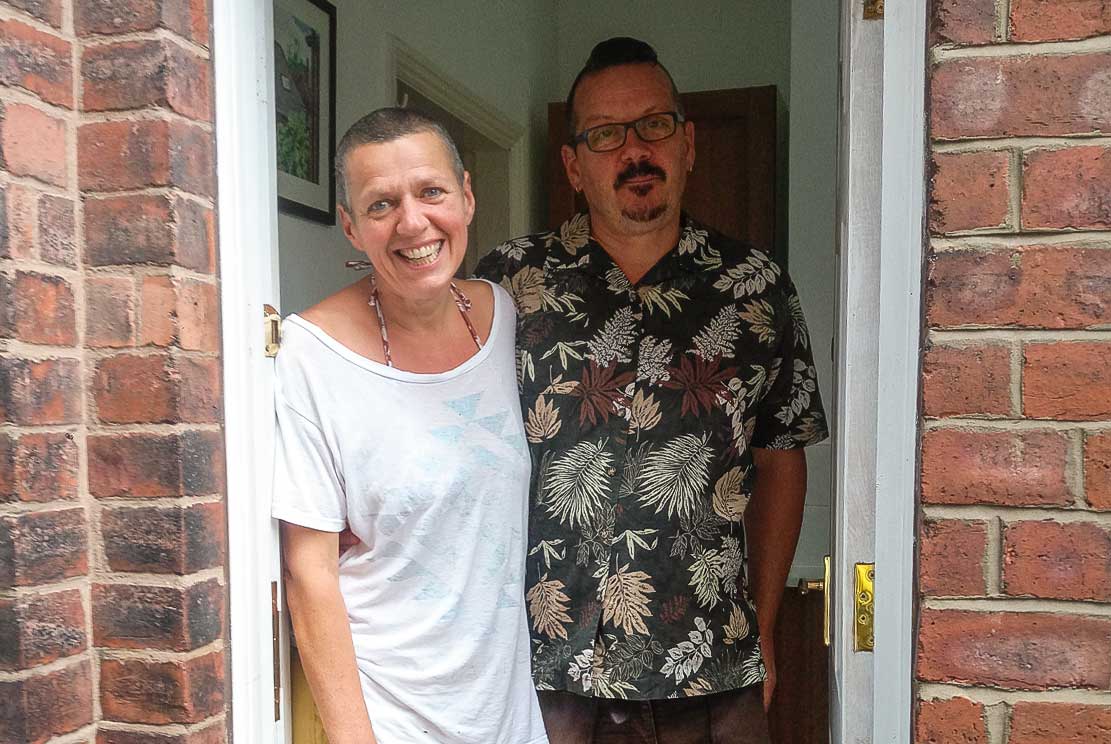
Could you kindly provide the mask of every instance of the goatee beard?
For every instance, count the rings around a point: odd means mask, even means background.
[[[629,220],[640,223],[646,223],[654,221],[664,215],[667,210],[666,205],[659,205],[634,209],[624,208],[621,211],[622,216]]]

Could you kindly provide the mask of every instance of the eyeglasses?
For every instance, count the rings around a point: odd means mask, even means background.
[[[663,112],[649,114],[634,121],[609,123],[588,128],[570,139],[569,144],[573,147],[580,143],[585,143],[592,152],[606,152],[619,149],[626,143],[629,129],[634,129],[638,137],[645,142],[660,141],[673,135],[679,123],[685,122],[685,118],[676,112]]]

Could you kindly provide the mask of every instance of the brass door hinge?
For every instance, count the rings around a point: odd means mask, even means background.
[[[275,308],[268,304],[264,305],[264,350],[266,357],[271,358],[276,357],[280,348],[281,330],[281,317],[278,313]]]
[[[854,613],[854,651],[861,651],[870,652],[874,651],[874,589],[875,563],[858,563],[855,567],[855,579],[854,586],[855,590]]]
[[[271,582],[272,608],[273,667],[274,713],[274,721],[280,720],[281,714],[281,673],[280,644],[280,616],[278,590],[278,585],[276,581]]]
[[[883,19],[884,15],[884,0],[864,0],[863,13],[863,19],[868,20],[872,20]]]

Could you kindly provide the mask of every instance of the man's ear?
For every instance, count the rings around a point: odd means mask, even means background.
[[[577,192],[581,192],[581,175],[575,149],[571,146],[566,144],[561,147],[561,157],[568,180],[573,189]]]
[[[692,170],[695,162],[695,128],[694,123],[690,121],[686,121],[683,125],[684,129],[683,131],[684,137],[687,143],[687,161],[688,171]]]

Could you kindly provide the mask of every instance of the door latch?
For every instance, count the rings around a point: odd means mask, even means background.
[[[269,358],[276,357],[280,348],[281,326],[281,317],[278,313],[275,308],[268,304],[264,304],[264,348],[265,356]]]
[[[854,651],[874,652],[874,593],[875,563],[857,563],[855,567],[855,578],[854,587],[855,591],[854,612]]]
[[[822,580],[808,579],[800,579],[797,586],[799,593],[804,595],[814,591],[823,591],[823,642],[826,647],[831,646],[831,632],[830,617],[831,607],[830,564],[830,556],[826,555],[824,559],[824,574]]]

